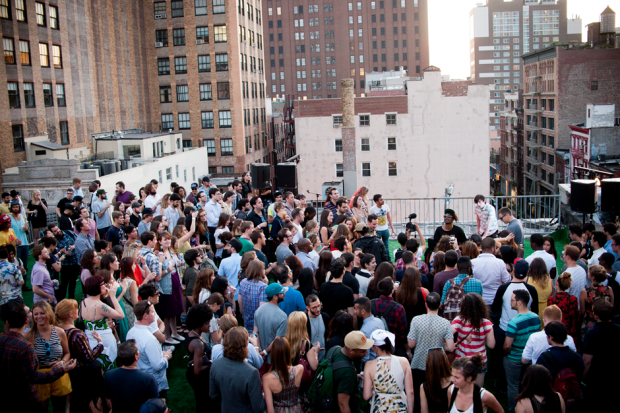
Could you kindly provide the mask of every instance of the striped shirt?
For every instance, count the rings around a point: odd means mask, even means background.
[[[530,336],[540,330],[541,321],[538,315],[530,311],[523,314],[518,314],[509,321],[507,326],[506,337],[510,337],[514,339],[510,352],[507,356],[510,361],[517,363],[521,363],[522,354],[525,347]]]
[[[35,333],[35,339],[34,348],[40,365],[48,365],[59,360],[63,357],[63,349],[55,328],[56,327],[52,326],[50,340],[46,341],[39,333]]]
[[[480,352],[484,360],[486,363],[487,357],[485,343],[485,339],[487,334],[492,331],[493,327],[492,322],[486,319],[483,320],[480,330],[473,329],[471,322],[469,320],[465,321],[461,320],[460,316],[457,316],[451,323],[455,335],[454,340],[457,345],[456,348],[456,357],[470,357]]]

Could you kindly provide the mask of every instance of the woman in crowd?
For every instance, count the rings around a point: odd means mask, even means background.
[[[473,260],[473,259],[477,258],[480,253],[478,248],[476,244],[472,241],[467,241],[463,244],[462,249],[462,256],[466,256]]]
[[[302,263],[300,259],[295,255],[291,255],[285,258],[284,264],[287,265],[292,272],[292,281],[293,285],[297,284],[301,270],[304,268]]]
[[[235,193],[231,191],[228,191],[223,195],[222,200],[222,213],[226,213],[230,216],[232,216],[234,211],[232,209],[232,202],[234,201],[235,197]]]
[[[512,246],[508,245],[502,245],[499,249],[499,257],[505,264],[507,271],[512,274],[514,267],[514,261],[517,256],[516,251]]]
[[[523,258],[524,250],[517,245],[514,239],[514,234],[507,230],[502,230],[498,235],[498,240],[502,246],[509,246],[513,248],[514,252],[515,258]]]
[[[33,229],[34,247],[38,246],[38,242],[41,228],[47,228],[47,219],[46,215],[47,211],[47,204],[46,200],[41,198],[41,194],[40,190],[36,189],[32,193],[32,197],[27,206],[26,210],[27,218]]]
[[[451,250],[455,250],[455,248],[450,241],[450,237],[446,235],[443,235],[438,242],[433,253],[432,253],[429,261],[431,265],[431,270],[434,269],[434,259],[435,255],[439,252],[444,252],[444,253]]]
[[[327,273],[329,272],[333,258],[332,253],[328,250],[321,252],[318,267],[315,273],[315,290],[320,292],[321,285],[326,281],[327,277]]]
[[[303,365],[296,365],[291,363],[291,347],[286,338],[276,337],[272,343],[271,358],[271,365],[268,373],[263,376],[262,380],[267,413],[302,413],[301,401],[299,393],[299,388],[301,384],[304,371]]]
[[[97,275],[95,275],[87,279],[83,287],[84,293],[88,295],[81,303],[81,315],[85,324],[85,332],[88,338],[91,348],[95,348],[98,342],[93,333],[96,332],[100,337],[104,346],[104,351],[99,355],[98,360],[105,372],[115,367],[115,361],[117,353],[117,345],[116,340],[111,329],[107,324],[108,319],[117,320],[122,320],[125,316],[122,308],[116,298],[115,294],[109,294],[103,278]],[[114,307],[112,308],[101,301],[102,294],[108,294]],[[114,291],[118,288],[118,284],[112,280],[111,285],[111,290]]]
[[[132,268],[134,279],[136,283],[136,287],[138,287],[144,283],[149,282],[155,278],[155,274],[151,273],[150,270],[146,264],[145,258],[139,255],[140,247],[131,245],[133,246],[126,246],[123,253],[123,258],[130,258],[132,261]],[[143,262],[143,269],[138,264],[138,262]]]
[[[251,176],[250,172],[245,171],[247,172],[244,172],[241,179],[242,185],[242,198],[246,198],[250,199],[253,192],[251,181]]]
[[[243,315],[244,325],[250,333],[254,330],[254,314],[261,303],[266,303],[267,299],[265,293],[267,286],[265,282],[264,269],[264,264],[259,260],[254,259],[249,263],[246,272],[246,278],[242,280],[239,286],[238,299],[239,309]]]
[[[335,230],[332,236],[332,239],[330,243],[330,248],[332,251],[336,250],[334,243],[335,240],[341,238],[345,238],[349,240],[350,240],[351,236],[348,227],[343,223],[342,223],[335,226]]]
[[[411,268],[406,268],[400,285],[395,292],[395,301],[400,304],[405,308],[407,319],[407,325],[410,325],[412,319],[416,316],[428,313],[427,312],[425,301],[429,291],[421,286],[421,276],[419,271],[417,268],[409,267]]]
[[[216,315],[221,318],[225,314],[229,314],[234,316],[234,287],[230,289],[228,280],[224,277],[215,277],[212,283],[211,288],[211,294],[215,293],[219,293],[223,296],[225,300],[225,304],[219,310]]]
[[[311,268],[302,268],[299,273],[299,277],[298,279],[299,285],[297,289],[303,296],[304,302],[308,295],[314,294],[318,294],[315,289],[314,275]]]
[[[445,253],[439,251],[434,258],[434,263],[433,270],[428,273],[427,276],[429,287],[432,290],[434,283],[434,278],[436,274],[445,270],[446,266],[445,261]]]
[[[614,299],[613,290],[608,286],[604,286],[603,282],[607,280],[607,273],[604,267],[597,265],[591,265],[589,269],[587,277],[592,282],[591,286],[583,289],[580,294],[580,313],[583,320],[581,335],[585,336],[586,332],[593,327],[597,323],[594,317],[593,306],[594,302],[599,299],[603,299],[609,301],[614,306]]]
[[[451,384],[452,372],[449,360],[445,353],[443,348],[432,348],[427,351],[425,376],[427,380],[420,386],[420,401],[422,413],[444,413],[449,411],[449,400],[447,395],[447,391]]]
[[[481,296],[475,293],[469,293],[463,298],[459,314],[452,322],[452,330],[454,334],[455,348],[455,354],[456,358],[465,357],[471,357],[477,354],[481,356],[485,366],[487,362],[486,346],[492,350],[495,346],[495,340],[492,323],[488,318],[488,308]],[[487,369],[480,371],[475,381],[478,386],[484,385],[484,377]]]
[[[121,259],[120,268],[120,280],[126,282],[128,286],[125,291],[121,299],[122,304],[124,308],[128,327],[130,329],[134,326],[135,316],[133,310],[133,306],[138,303],[138,286],[134,276],[133,269],[134,262],[133,258],[125,257]]]
[[[557,261],[557,255],[558,255],[556,250],[555,243],[554,239],[550,236],[544,236],[544,240],[543,249],[548,253],[552,255]]]
[[[385,278],[390,277],[394,281],[394,266],[389,262],[383,262],[378,266],[376,267],[373,278],[369,282],[367,293],[367,297],[372,300],[380,297],[377,286],[378,286],[379,282]]]
[[[332,230],[331,230],[333,219],[333,213],[328,209],[326,208],[322,211],[319,223],[319,238],[324,247],[329,247],[329,243],[331,242],[332,236]]]
[[[270,236],[274,240],[274,244],[280,245],[279,244],[278,232],[283,228],[285,224],[284,220],[280,216],[280,212],[284,211],[284,204],[281,202],[277,202],[274,206],[274,215],[273,220],[271,225]]]
[[[538,294],[538,306],[540,319],[543,320],[543,311],[547,306],[547,302],[553,291],[553,284],[548,273],[545,261],[541,258],[536,258],[529,264],[528,279],[527,283],[535,287]]]
[[[462,357],[455,360],[452,366],[452,381],[453,385],[448,388],[447,394],[450,401],[449,408],[451,413],[456,412],[472,413],[476,411],[487,411],[488,407],[496,413],[504,413],[503,409],[493,394],[482,388],[476,384],[476,379],[479,371],[486,369],[481,355],[477,354],[472,357]],[[475,406],[481,403],[481,410]]]
[[[161,204],[161,209],[159,210],[163,213],[164,210],[168,208],[170,202],[170,198],[171,194],[169,192],[162,197]]]
[[[121,202],[116,202],[114,205],[113,211],[118,211],[124,213],[125,211],[125,205]]]
[[[177,344],[185,339],[177,333],[176,317],[183,313],[183,306],[182,289],[180,279],[178,272],[178,257],[171,248],[172,238],[169,233],[165,232],[158,235],[157,251],[159,256],[163,258],[161,276],[159,283],[160,294],[160,301],[156,309],[159,316],[163,318],[165,327],[166,344]]]
[[[187,194],[185,188],[181,186],[179,186],[174,190],[174,194],[175,193],[181,197],[182,206],[185,203]]]
[[[357,205],[359,204],[361,208],[362,208],[367,211],[370,204],[368,199],[367,196],[369,191],[369,187],[362,186],[354,193],[352,198],[350,202],[349,203],[349,207],[352,208]],[[359,197],[361,198],[361,202],[356,201],[355,197]]]
[[[177,252],[181,254],[185,254],[188,250],[192,248],[190,241],[194,235],[196,230],[196,220],[197,212],[195,211],[191,213],[191,216],[187,214],[186,219],[191,219],[190,227],[188,231],[185,225],[180,225],[177,223],[172,232],[172,235],[178,239],[179,243],[179,247]]]
[[[227,212],[222,212],[219,218],[217,226],[214,234],[215,240],[215,245],[217,249],[215,256],[217,258],[221,258],[223,249],[225,245],[222,242],[218,236],[225,232],[230,232],[228,227],[230,223],[230,214],[226,213]]]
[[[319,225],[317,221],[312,220],[307,222],[305,226],[303,228],[302,234],[304,238],[308,238],[313,234],[318,234],[319,229]]]
[[[244,278],[245,280],[247,276],[246,272],[248,266],[252,261],[256,260],[256,253],[253,251],[249,251],[245,253],[244,253],[241,260],[240,266],[240,270],[237,277],[238,279],[238,286]]]
[[[320,253],[323,249],[323,247],[317,234],[309,234],[308,238],[313,248],[308,254],[309,257],[313,260],[314,264],[318,267],[320,258]]]
[[[162,220],[153,220],[151,223],[149,230],[157,234],[163,233],[166,229]]]
[[[205,303],[211,294],[211,287],[213,282],[215,278],[215,274],[213,270],[209,268],[204,268],[200,270],[198,275],[194,286],[193,297],[194,303],[198,303],[201,304]]]
[[[308,335],[307,324],[308,319],[305,313],[300,311],[294,311],[288,316],[287,329],[285,337],[290,345],[291,349],[292,365],[302,364],[304,367],[304,384],[310,386],[312,378],[312,372],[316,371],[318,364],[318,357],[319,343],[311,343]]]
[[[106,271],[98,273],[103,277],[104,281],[109,287],[109,296],[113,296],[117,299],[119,303],[122,301],[122,297],[126,292],[128,284],[126,280],[123,280],[117,283],[117,289],[112,289],[112,282],[115,278],[111,277],[112,274],[116,274],[120,269],[120,264],[115,253],[105,253],[100,260],[100,269]],[[116,330],[120,341],[125,341],[127,332],[129,331],[129,323],[125,313],[125,308],[121,304],[121,308],[124,315],[125,316],[118,321],[118,326]],[[112,301],[106,302],[110,306],[114,305]],[[111,297],[106,298],[111,299]]]
[[[57,366],[61,366],[70,360],[71,356],[65,331],[61,328],[56,326],[56,317],[50,304],[45,301],[39,301],[34,304],[32,309],[33,327],[25,333],[25,339],[33,344],[39,364],[39,372],[46,372]],[[69,374],[65,373],[62,377],[50,383],[36,385],[39,397],[43,403],[44,411],[48,411],[48,403],[51,398],[53,413],[65,413],[65,405],[68,395],[72,390]]]
[[[141,187],[139,190],[139,197],[142,204],[144,205],[145,199],[146,201],[147,194],[144,187]]]
[[[351,211],[354,217],[358,223],[366,223],[367,221],[368,213],[363,200],[361,196],[354,196],[351,202]]]
[[[331,347],[338,346],[344,347],[344,339],[349,332],[353,331],[353,317],[348,313],[338,310],[329,323],[326,336],[325,352],[327,353]]]
[[[385,330],[374,330],[370,337],[374,342],[372,349],[378,355],[376,359],[366,362],[364,367],[363,398],[369,401],[372,397],[370,411],[372,413],[386,412],[403,413],[412,413],[414,406],[414,396],[412,375],[409,362],[406,358],[394,356],[395,340],[395,335]]]
[[[118,269],[114,271],[114,277],[115,279],[119,279],[120,275],[120,262],[123,256],[124,251],[123,246],[119,245],[117,245],[113,247],[111,252],[115,255],[117,259],[116,261],[118,264]]]
[[[58,326],[63,329],[66,335],[70,354],[70,358],[78,360],[76,368],[69,373],[71,381],[72,391],[70,398],[70,411],[75,412],[87,412],[90,401],[96,398],[99,393],[99,386],[95,384],[102,381],[102,376],[101,365],[96,361],[104,349],[101,338],[96,331],[92,333],[93,338],[99,343],[91,350],[88,338],[84,332],[74,326],[75,321],[79,319],[78,302],[72,299],[64,299],[58,303],[56,310],[56,315],[59,323]]]
[[[212,353],[212,361],[224,356],[224,343],[226,339],[226,334],[232,329],[238,326],[237,319],[232,315],[227,314],[219,319],[219,326],[222,337],[221,343],[213,346]],[[256,337],[252,335],[248,341],[247,347],[248,351],[247,358],[247,363],[258,369],[262,368],[263,360],[255,346],[258,346],[258,342]]]
[[[201,338],[201,333],[209,333],[213,314],[210,308],[205,304],[196,304],[189,309],[186,320],[186,326],[190,331],[185,342],[190,360],[186,372],[186,377],[188,382],[194,391],[196,411],[198,413],[211,411],[213,402],[208,395],[209,381],[209,376],[211,361],[211,346]]]
[[[209,245],[209,234],[207,224],[207,218],[205,209],[199,209],[197,217],[196,232],[198,240],[198,245]]]
[[[571,272],[565,272],[560,275],[556,281],[556,293],[548,298],[547,306],[556,305],[562,310],[562,322],[567,328],[568,334],[573,338],[575,343],[580,343],[578,332],[579,311],[579,306],[577,298],[567,292],[572,284]]]
[[[87,279],[96,274],[96,266],[99,262],[99,258],[94,249],[87,249],[83,254],[80,264],[82,269],[80,278],[83,285]]]
[[[554,391],[553,383],[553,379],[548,369],[541,364],[536,364],[529,367],[525,373],[522,383],[523,388],[521,393],[517,396],[517,402],[515,410],[516,413],[564,413],[566,408],[562,396],[558,393]]]

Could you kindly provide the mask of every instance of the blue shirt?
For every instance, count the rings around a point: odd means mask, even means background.
[[[305,303],[302,294],[298,291],[294,289],[290,286],[285,286],[286,289],[284,301],[281,302],[277,305],[288,315],[295,311],[305,311],[306,309]]]
[[[614,252],[611,246],[612,244],[612,240],[608,240],[610,241],[607,241],[604,247],[604,249],[608,252],[613,254],[616,260],[617,258],[618,260],[618,255]]]
[[[89,234],[85,236],[81,232],[77,237],[75,241],[75,248],[73,253],[76,257],[77,262],[80,263],[84,252],[88,249],[94,249],[94,238]]]
[[[463,287],[465,294],[472,293],[476,293],[482,296],[483,292],[483,288],[482,283],[478,280],[472,277]],[[447,292],[453,284],[461,284],[462,280],[469,276],[465,274],[461,274],[452,280],[448,280],[444,286],[442,293],[441,303],[443,303],[446,297]]]
[[[229,282],[229,286],[237,288],[238,284],[238,274],[240,270],[240,265],[242,257],[237,253],[233,253],[230,257],[223,259],[220,264],[218,274],[219,276],[223,276],[227,278]],[[238,298],[238,288],[235,292],[235,300],[239,299]]]
[[[17,266],[9,262],[5,258],[0,261],[0,305],[4,305],[9,301],[17,298],[22,297],[22,288],[17,284],[23,280],[22,275]]]
[[[151,230],[150,229],[150,224],[143,221],[141,221],[138,226],[138,230],[139,236],[141,236],[143,232]]]
[[[383,322],[378,318],[371,315],[371,316],[365,319],[364,320],[360,330],[369,339],[371,335],[375,330],[385,330],[385,326]],[[362,363],[372,360],[376,359],[377,356],[371,347],[366,355],[362,360]]]
[[[179,211],[169,206],[169,207],[165,209],[163,215],[167,218],[168,222],[168,228],[170,233],[172,233],[172,231],[176,225],[177,222],[180,217],[180,215]]]
[[[207,226],[215,228],[218,224],[219,218],[222,212],[222,209],[219,203],[216,203],[211,200],[206,203],[204,208],[207,214]]]
[[[21,219],[17,220],[15,219],[12,214],[10,215],[11,221],[11,228],[13,229],[16,236],[21,242],[21,246],[26,248],[29,244],[26,232],[21,228],[27,225],[26,224],[24,219],[20,212],[19,218]]]
[[[159,391],[165,390],[169,388],[166,374],[166,370],[168,366],[168,361],[163,357],[161,345],[151,332],[149,326],[136,324],[127,332],[127,339],[134,339],[139,352],[139,359],[137,365],[138,369],[146,373],[152,374],[155,378],[157,382]]]
[[[64,237],[61,239],[56,236],[57,242],[57,247],[59,250],[64,248],[66,252],[67,250],[66,256],[62,263],[62,267],[74,265],[80,265],[80,263],[77,259],[75,252],[75,248],[73,251],[69,251],[69,247],[75,245],[75,233],[71,230],[63,230]]]
[[[312,258],[306,253],[302,251],[299,251],[296,255],[300,260],[302,263],[304,268],[309,268],[314,272],[316,272],[317,267]]]

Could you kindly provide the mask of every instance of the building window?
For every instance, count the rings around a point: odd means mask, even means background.
[[[16,152],[23,151],[25,150],[25,146],[23,134],[23,125],[12,125],[12,131],[14,150]]]
[[[210,129],[214,128],[214,123],[213,112],[209,111],[211,112],[202,112],[201,114],[202,128],[205,129]]]
[[[209,41],[209,34],[208,27],[197,27],[196,30],[196,36],[197,42],[198,44],[200,40],[204,43],[208,43]]]
[[[591,84],[591,90],[594,91],[598,90],[598,81],[592,81]]]
[[[360,122],[360,126],[370,126],[370,115],[359,115]]]
[[[230,137],[226,139],[220,139],[220,146],[221,156],[233,156],[233,141]]]
[[[204,145],[207,149],[207,153],[209,157],[217,156],[216,155],[215,144],[215,140],[213,139],[208,139],[204,141]]]
[[[173,29],[173,45],[176,46],[181,46],[185,45],[185,30],[183,29]]]
[[[230,99],[229,84],[229,82],[218,82],[217,85],[218,99]]]
[[[386,114],[386,121],[387,125],[396,125],[396,114]]]
[[[15,64],[15,53],[13,39],[11,38],[3,38],[4,53],[5,63],[10,64]]]
[[[173,116],[172,114],[162,114],[161,116],[162,126],[162,130],[172,130],[174,129]]]
[[[20,60],[22,65],[31,65],[30,54],[29,42],[27,41],[20,40],[19,42],[20,50]]]
[[[50,27],[53,29],[59,29],[58,18],[58,11],[57,7],[53,6],[50,5],[49,7]]]
[[[157,43],[161,43],[161,46],[168,46],[168,32],[165,28],[164,30],[156,30],[156,47],[159,46]]]
[[[219,121],[219,127],[223,128],[227,128],[231,127],[231,112],[232,111],[229,110],[225,111],[219,111],[218,115]],[[232,154],[232,142],[231,144],[231,156]]]
[[[177,102],[185,102],[189,101],[188,85],[177,85],[176,88],[177,98]]]
[[[388,162],[388,176],[397,176],[397,163],[395,162]]]
[[[234,166],[222,166],[222,173],[225,174],[233,174],[234,172]]]
[[[161,75],[169,75],[170,73],[170,65],[169,58],[158,58],[157,63],[158,61],[158,74]]]
[[[33,83],[24,83],[23,85],[24,89],[24,93],[25,107],[27,108],[31,108],[35,107],[35,102],[34,87]]]
[[[206,83],[208,84],[201,84],[199,85],[200,95],[200,100],[203,101],[208,100],[212,100],[212,87],[211,83]]]
[[[210,55],[199,55],[198,58],[198,71],[201,72],[209,72],[211,71],[210,62]]]
[[[65,89],[64,84],[56,84],[56,91],[57,103],[59,107],[64,107],[66,106],[65,93]]]
[[[196,16],[203,15],[207,15],[208,13],[207,0],[196,0],[194,1],[195,5],[195,14]]]
[[[187,64],[186,57],[175,57],[175,73],[178,74],[183,74],[187,73]]]
[[[215,55],[216,61],[216,71],[228,71],[228,55],[226,54],[217,54]]]
[[[387,149],[390,150],[397,150],[396,137],[388,137],[387,140]]]
[[[53,64],[54,68],[62,68],[62,66],[61,47],[56,45],[52,45],[53,59]]]
[[[21,107],[20,100],[19,91],[17,82],[7,82],[8,90],[9,104],[10,108],[19,108]]]
[[[370,145],[369,138],[362,138],[361,141],[361,151],[370,151]]]
[[[40,62],[42,67],[48,67],[50,66],[49,59],[49,53],[48,44],[44,43],[40,43],[39,46],[40,58]]]
[[[215,42],[227,42],[227,35],[226,26],[214,26],[214,30]]]
[[[337,115],[332,117],[333,121],[333,127],[336,128],[341,126],[343,122],[342,116],[341,115]]]
[[[166,14],[166,3],[164,2],[155,2],[154,5],[154,15],[157,16],[162,16]]]
[[[53,107],[54,105],[53,100],[52,85],[48,83],[43,83],[42,87],[43,91],[44,103],[45,107]]]
[[[60,121],[59,124],[60,136],[60,140],[62,145],[69,145],[70,141],[69,140],[68,121]]]
[[[190,118],[190,114],[188,113],[179,113],[178,115],[178,119],[179,129],[183,130],[184,129],[190,129],[191,127]]]
[[[37,25],[40,26],[46,26],[45,6],[43,3],[35,2],[36,17]]]
[[[213,14],[220,14],[225,13],[225,0],[213,0]],[[244,0],[239,0],[242,1]]]
[[[171,8],[172,16],[173,18],[178,17],[182,17],[184,16],[183,5],[183,1],[172,1],[171,4]]]
[[[27,20],[27,16],[25,4],[25,0],[15,0],[15,4],[16,14],[17,21],[26,22]],[[8,2],[11,0],[0,1],[0,17],[4,18],[8,18],[9,14],[8,9]],[[6,7],[6,17],[4,12]]]
[[[335,151],[338,152],[342,152],[343,150],[343,144],[342,139],[335,139]]]
[[[336,177],[343,177],[344,175],[343,164],[336,164]]]
[[[362,163],[362,177],[370,177],[371,175],[370,163]]]

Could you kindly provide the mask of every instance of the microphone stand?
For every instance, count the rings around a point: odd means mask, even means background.
[[[316,208],[318,208],[319,203],[319,199],[321,196],[321,195],[317,193],[313,193],[308,190],[307,189],[307,193],[311,195],[315,195],[316,197]]]

